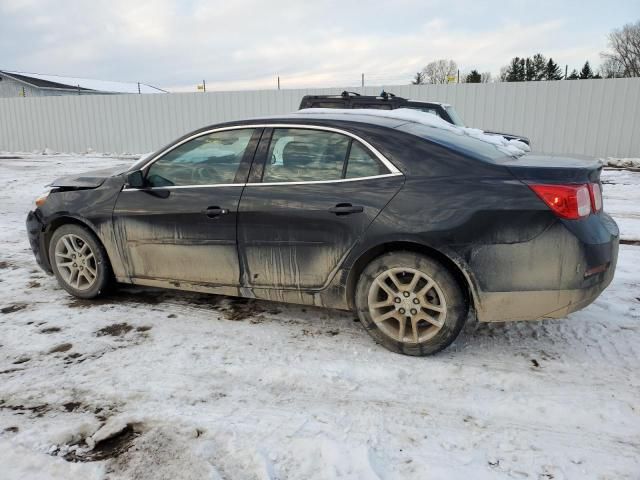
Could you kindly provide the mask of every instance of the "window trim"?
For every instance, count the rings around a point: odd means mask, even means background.
[[[397,176],[403,176],[402,172],[389,160],[367,141],[356,135],[345,130],[333,127],[314,125],[282,123],[247,124],[216,128],[196,133],[166,148],[143,165],[139,170],[145,171],[171,151],[185,143],[199,137],[223,131],[243,129],[290,128],[318,130],[342,134],[358,141],[378,159],[382,162],[389,173],[379,175],[346,179],[301,181],[295,182],[254,182],[199,185],[166,186],[135,188],[125,185],[122,191],[134,191],[167,190],[190,188],[225,187],[266,186],[312,184],[341,183]]]

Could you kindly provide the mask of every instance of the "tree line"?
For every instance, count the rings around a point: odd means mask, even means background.
[[[551,57],[547,59],[542,53],[537,53],[531,57],[513,57],[509,64],[502,67],[497,80],[507,82],[530,81],[544,81],[631,77],[640,77],[640,20],[635,23],[626,24],[622,28],[613,30],[608,37],[608,45],[610,50],[601,53],[602,62],[598,70],[594,71],[587,59],[580,71],[573,69],[569,74],[566,68],[564,73],[561,68]],[[492,81],[492,76],[490,72],[480,73],[476,68],[461,76],[456,61],[448,59],[442,59],[429,63],[420,71],[415,74],[411,84],[433,84],[458,82],[463,83],[484,83]]]

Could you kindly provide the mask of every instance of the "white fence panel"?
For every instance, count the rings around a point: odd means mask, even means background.
[[[264,115],[283,114],[296,110],[302,97],[307,94],[337,94],[344,88],[162,94],[152,95],[74,96],[11,98],[0,98],[0,151],[29,151],[49,148],[63,152],[83,152],[89,149],[100,152],[139,153],[155,150],[181,135],[202,126],[233,120]],[[469,126],[530,136],[535,150],[545,152],[584,154],[596,156],[640,157],[640,78],[619,79],[513,83],[385,86],[385,90],[410,99],[441,101],[453,104]],[[347,88],[375,96],[381,92],[382,87]]]

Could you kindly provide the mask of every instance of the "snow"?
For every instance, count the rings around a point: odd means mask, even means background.
[[[612,167],[627,168],[640,168],[640,158],[622,158],[608,157],[602,160],[604,164]]]
[[[0,310],[0,351],[0,477],[8,479],[277,479],[436,479],[587,478],[636,479],[640,470],[640,296],[640,246],[622,245],[615,280],[593,305],[562,320],[500,324],[470,324],[449,350],[430,358],[414,358],[393,354],[374,344],[351,313],[257,301],[243,302],[226,297],[126,287],[100,301],[74,300],[36,266],[26,238],[24,219],[41,187],[57,176],[131,163],[131,159],[96,156],[31,155],[16,159],[0,159],[2,219],[0,225]],[[640,172],[604,171],[604,205],[620,223],[623,236],[633,239],[640,214]],[[65,454],[97,451],[101,439],[117,436],[126,425],[137,426],[132,448],[99,461],[73,463],[63,459]],[[122,323],[110,336],[100,329]]]
[[[495,134],[489,134],[479,129],[467,127],[461,127],[451,124],[434,114],[413,109],[403,108],[390,110],[370,109],[343,109],[321,108],[308,108],[299,110],[297,113],[328,114],[337,114],[364,115],[377,116],[418,123],[431,127],[446,130],[459,135],[466,135],[471,137],[493,145],[503,152],[509,155],[522,155],[531,150],[530,147],[523,142],[515,140],[507,140],[503,136]]]
[[[601,180],[603,185],[604,201],[604,210],[614,217],[620,228],[621,234],[621,238],[627,240],[640,240],[640,172],[634,172],[626,170],[622,170],[604,169],[601,175]]]
[[[142,93],[166,93],[161,90],[152,86],[140,83],[140,93],[138,90],[138,83],[128,82],[120,82],[100,80],[72,77],[43,74],[5,71],[9,76],[13,73],[47,81],[54,82],[75,87],[79,86],[82,88],[103,92],[114,93],[129,93],[133,94]]]

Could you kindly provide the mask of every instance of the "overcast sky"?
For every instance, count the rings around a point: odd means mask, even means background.
[[[496,73],[514,56],[529,56],[539,51],[563,66],[579,69],[587,59],[596,67],[600,62],[599,53],[606,49],[607,35],[612,29],[640,18],[640,0],[588,1],[540,0],[536,1],[428,0],[295,1],[215,0],[0,0],[0,69],[122,81],[140,81],[172,90],[192,90],[205,78],[209,89],[275,88],[276,76],[280,75],[283,88],[359,85],[362,72],[368,85],[387,85],[408,83],[413,74],[430,61],[440,58],[453,58],[463,72],[475,69]]]

